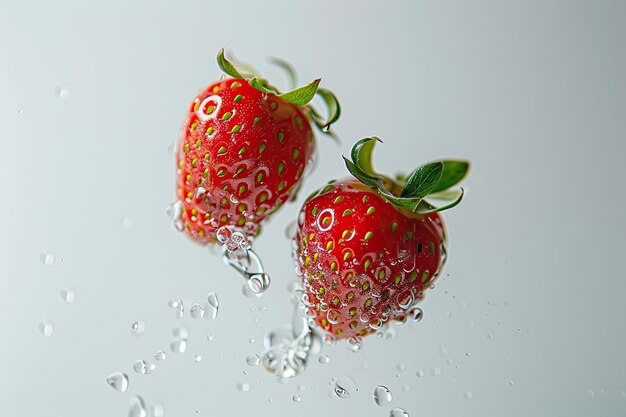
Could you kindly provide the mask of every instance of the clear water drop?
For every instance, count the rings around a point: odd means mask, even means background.
[[[354,352],[355,352],[359,351],[362,347],[362,343],[361,339],[357,336],[352,336],[347,339],[348,349]]]
[[[144,375],[150,372],[147,364],[144,360],[137,360],[133,365],[133,369],[137,374]]]
[[[52,336],[54,332],[54,326],[53,322],[49,321],[47,321],[39,323],[38,327],[40,332],[43,336],[48,337]]]
[[[172,334],[175,338],[179,338],[185,340],[187,340],[189,336],[189,332],[187,327],[183,326],[179,326],[181,327],[176,327],[172,328]]]
[[[145,403],[142,397],[138,395],[131,397],[129,404],[129,410],[128,417],[145,417],[147,416]]]
[[[110,387],[116,391],[124,393],[127,389],[129,384],[129,380],[127,375],[123,373],[119,372],[114,372],[106,377],[106,382]]]
[[[425,374],[423,370],[419,370],[416,372],[416,376],[420,378],[424,376]]]
[[[207,297],[207,301],[205,305],[205,309],[207,313],[207,318],[214,319],[216,319],[218,313],[219,307],[219,301],[217,296],[214,292],[210,292]]]
[[[121,224],[123,228],[128,229],[132,227],[133,223],[132,219],[128,217],[123,217],[121,221]]]
[[[255,354],[248,354],[246,357],[246,364],[251,367],[259,365],[261,360],[259,356]]]
[[[421,308],[417,307],[412,307],[407,314],[408,320],[412,323],[418,323],[422,320],[423,316],[423,311]]]
[[[465,394],[465,398],[468,399],[468,400],[473,398],[473,394],[472,391],[467,390]]]
[[[388,404],[392,401],[392,395],[388,388],[384,386],[380,385],[374,388],[373,395],[373,399],[376,405],[380,406],[384,406]]]
[[[213,339],[213,335],[209,333],[207,335],[207,339],[208,341],[212,341]]]
[[[179,339],[171,342],[169,346],[171,351],[175,353],[183,353],[186,351],[187,347],[187,341],[183,339]]]
[[[195,355],[194,358],[194,362],[198,363],[201,362],[202,358],[202,356],[200,355]]]
[[[341,399],[345,399],[350,398],[350,396],[354,394],[358,390],[355,380],[348,376],[344,376],[337,379],[334,384],[333,388],[333,392],[335,396]]]
[[[396,368],[399,372],[403,372],[407,369],[407,365],[405,363],[401,363],[397,365]]]
[[[394,408],[389,411],[389,417],[409,417],[409,413],[405,410],[401,408]]]
[[[168,306],[176,311],[176,316],[178,319],[182,319],[184,315],[184,308],[182,300],[178,299],[173,299],[168,302]]]
[[[141,321],[136,321],[138,322],[133,322],[131,325],[131,333],[135,336],[139,336],[144,332],[145,328],[145,323]]]
[[[164,350],[160,350],[156,352],[155,352],[153,356],[154,356],[155,360],[159,361],[163,361],[166,360],[167,356],[166,352]]]
[[[296,394],[292,397],[292,401],[297,403],[301,401],[301,396]]]
[[[70,289],[66,289],[61,291],[61,296],[62,300],[69,304],[73,303],[75,301],[76,297],[75,291],[74,291]]]
[[[192,318],[196,319],[203,318],[205,315],[205,309],[202,308],[198,303],[194,303],[191,307],[189,313]]]
[[[70,91],[68,86],[63,84],[56,87],[55,90],[56,95],[61,99],[65,99],[69,97],[70,95]]]
[[[47,253],[41,253],[40,255],[40,259],[43,264],[47,266],[51,266],[54,264],[55,260],[55,258],[53,254]]]
[[[318,359],[318,362],[321,364],[328,364],[330,362],[330,358],[326,355],[320,355]]]
[[[250,390],[250,386],[248,383],[244,382],[238,382],[236,386],[237,390],[241,392],[247,392]]]
[[[261,294],[265,292],[269,288],[270,284],[270,278],[268,274],[264,273],[258,273],[249,277],[247,284],[252,293],[257,294]]]

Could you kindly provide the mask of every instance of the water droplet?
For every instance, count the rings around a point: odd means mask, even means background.
[[[74,291],[70,289],[66,289],[61,291],[61,299],[67,303],[72,303],[75,301],[76,295]]]
[[[423,370],[419,370],[416,372],[416,376],[420,378],[424,376],[425,374]]]
[[[181,219],[182,211],[183,211],[182,202],[179,200],[167,207],[166,212],[170,216],[171,225],[176,231],[181,232],[184,230],[184,225]]]
[[[327,318],[328,322],[332,324],[336,324],[340,322],[342,317],[339,311],[333,309],[329,309],[327,312]]]
[[[119,372],[115,372],[106,377],[106,382],[110,387],[119,392],[124,392],[127,390],[129,383],[128,377],[126,374]]]
[[[440,376],[442,373],[442,371],[440,367],[436,366],[437,367],[432,368],[431,372],[433,376]]]
[[[469,357],[470,355],[471,357],[471,353],[470,352],[466,352],[465,355]]]
[[[301,396],[296,394],[292,398],[293,402],[296,402],[297,403],[301,401]]]
[[[409,417],[409,413],[405,410],[401,408],[393,408],[395,409],[391,409],[389,413],[389,417]]]
[[[465,398],[468,399],[468,400],[473,398],[473,394],[472,391],[467,390],[465,394]]]
[[[410,387],[409,385],[403,385],[402,389],[403,389],[404,392],[409,392],[411,388]]]
[[[320,355],[318,359],[318,362],[321,364],[328,364],[330,361],[329,357],[326,355]]]
[[[254,344],[255,343],[255,339],[254,338],[250,338],[249,341],[250,344]]]
[[[349,398],[353,394],[358,390],[356,383],[351,377],[347,376],[339,377],[334,384],[333,391],[338,398],[345,399]]]
[[[301,385],[297,385],[299,386],[297,387],[298,391],[302,392],[306,390],[306,386],[302,384]]]
[[[43,264],[47,266],[51,266],[54,264],[55,260],[55,256],[49,253],[41,253],[40,255],[40,259]]]
[[[212,341],[213,339],[213,335],[210,333],[207,334],[207,339],[208,341]]]
[[[164,350],[160,350],[156,352],[155,352],[153,356],[154,356],[155,360],[160,361],[166,360],[167,356],[165,351]]]
[[[197,303],[194,303],[191,307],[189,312],[191,317],[195,319],[202,318],[203,318],[205,314],[205,310]]]
[[[214,292],[210,292],[207,297],[207,301],[205,305],[205,309],[207,313],[207,318],[214,319],[216,319],[218,313],[219,307],[219,301],[217,296]]]
[[[131,397],[129,404],[129,410],[128,417],[146,417],[147,414],[146,411],[145,403],[142,397],[138,395]]]
[[[450,365],[454,362],[453,361],[451,358],[448,358],[446,361],[447,364]]]
[[[143,360],[137,360],[133,365],[133,369],[137,374],[144,375],[150,372],[147,370],[149,369],[147,363]]]
[[[362,347],[362,343],[360,338],[357,336],[352,336],[347,339],[348,348],[352,351],[355,352],[359,351]]]
[[[257,273],[250,276],[247,282],[248,286],[252,293],[256,294],[260,294],[264,292],[269,288],[270,284],[270,278],[268,274],[264,273]]]
[[[326,334],[323,338],[324,343],[329,344],[327,345],[332,345],[336,344],[336,340],[332,335]]]
[[[418,323],[422,320],[423,316],[423,312],[421,308],[417,307],[412,307],[407,314],[408,320],[412,323]]]
[[[494,338],[493,334],[490,333],[486,335],[486,337],[488,340],[492,340]]]
[[[512,388],[514,386],[514,382],[515,381],[511,380],[510,379],[509,384]]]
[[[384,386],[380,385],[374,388],[373,394],[373,398],[376,405],[380,406],[384,406],[392,401],[392,395],[388,388]]]
[[[145,329],[145,323],[141,321],[136,322],[132,323],[131,328],[131,333],[135,336],[140,336],[143,332]]]
[[[164,410],[162,406],[157,404],[156,404],[151,407],[151,417],[164,417]]]
[[[194,358],[194,362],[198,363],[201,362],[202,358],[202,356],[200,355],[195,355]]]
[[[184,308],[182,300],[178,299],[173,299],[168,302],[168,306],[176,310],[176,316],[178,319],[182,319],[184,315]]]
[[[407,369],[407,365],[405,363],[401,363],[396,366],[396,369],[401,372],[405,371]]]
[[[246,357],[246,364],[249,366],[258,366],[260,363],[260,358],[258,355],[254,354],[248,354]]]
[[[61,99],[65,99],[69,97],[70,93],[70,91],[67,85],[60,85],[55,88],[55,92],[57,96]]]
[[[132,227],[133,223],[132,219],[128,217],[123,217],[121,221],[122,227],[127,229],[131,227]]]
[[[170,350],[175,353],[183,353],[186,351],[187,347],[187,341],[183,339],[178,339],[180,340],[175,340],[170,343]]]
[[[248,383],[244,382],[238,382],[236,386],[238,391],[244,392],[248,392],[250,390],[250,386]]]
[[[44,321],[46,322],[41,322],[38,327],[40,332],[43,336],[48,337],[52,336],[54,332],[54,327],[53,322],[49,321]]]

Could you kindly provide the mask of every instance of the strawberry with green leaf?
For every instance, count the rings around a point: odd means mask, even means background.
[[[336,338],[351,338],[355,340],[379,329],[391,320],[404,321],[421,319],[421,311],[415,305],[439,275],[446,259],[446,236],[444,222],[439,212],[457,205],[463,197],[463,189],[450,190],[465,178],[469,169],[469,161],[445,160],[430,162],[420,166],[404,179],[395,179],[376,173],[372,165],[372,153],[378,138],[364,138],[354,145],[350,160],[344,157],[347,168],[354,177],[331,182],[307,200],[300,213],[295,240],[297,246],[295,257],[304,291],[303,301],[307,316],[313,318],[319,327]],[[450,201],[439,208],[434,205],[436,199]]]
[[[334,135],[329,128],[339,117],[340,109],[337,99],[331,92],[319,87],[319,78],[302,87],[283,93],[267,81],[241,66],[237,66],[226,58],[222,48],[217,55],[218,65],[228,76],[211,84],[196,95],[189,108],[181,131],[177,154],[177,193],[182,206],[175,222],[196,242],[205,244],[218,242],[217,230],[225,226],[231,231],[236,229],[249,238],[254,238],[259,232],[259,225],[286,201],[293,198],[314,155],[315,141],[312,124],[325,134]],[[320,114],[309,104],[317,94],[328,107],[328,118],[323,120]],[[288,70],[293,81],[296,75],[285,61],[275,60],[277,64]]]

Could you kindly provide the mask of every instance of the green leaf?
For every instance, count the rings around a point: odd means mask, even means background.
[[[372,155],[374,147],[377,142],[383,142],[376,136],[372,137],[364,138],[356,142],[352,148],[351,153],[352,161],[363,171],[371,175],[375,173],[372,163]]]
[[[265,87],[265,83],[260,79],[256,77],[254,77],[249,80],[248,81],[249,85],[258,90],[262,92],[267,93],[273,94],[274,92],[269,89]]]
[[[323,88],[319,88],[317,93],[322,99],[327,106],[328,114],[327,120],[323,123],[323,128],[326,129],[331,125],[336,122],[339,118],[341,113],[341,108],[338,100],[336,96],[329,90]]]
[[[427,163],[417,168],[410,174],[404,187],[401,193],[401,197],[411,197],[422,198],[428,195],[434,188],[440,180],[444,167],[444,163],[440,161],[439,162]]]
[[[288,75],[290,85],[290,89],[295,89],[297,86],[297,75],[295,69],[286,61],[279,58],[273,57],[269,57],[269,61],[283,69]]]
[[[217,58],[217,63],[221,70],[232,77],[237,78],[244,78],[237,70],[234,64],[225,57],[225,48],[221,48],[218,53]]]
[[[445,190],[461,182],[466,176],[469,170],[471,164],[467,161],[457,160],[442,160],[443,166],[443,172],[438,182],[430,193],[434,193]]]
[[[459,194],[459,189],[448,189],[446,190],[434,193],[431,192],[427,197],[430,199],[449,201],[455,200],[458,198]]]
[[[302,87],[293,90],[283,94],[279,95],[282,99],[297,106],[303,106],[307,104],[312,100],[316,93],[321,79],[317,78],[310,83]]]
[[[426,208],[422,209],[418,207],[416,211],[421,214],[426,214],[430,213],[439,212],[452,208],[459,204],[462,200],[464,196],[464,190],[461,186],[460,193],[457,199],[453,202],[444,206],[440,207],[435,207],[428,203]]]

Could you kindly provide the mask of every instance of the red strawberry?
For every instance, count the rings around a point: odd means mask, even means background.
[[[245,79],[225,57],[223,48],[218,55],[218,65],[232,77],[213,83],[199,93],[191,103],[180,136],[177,158],[178,168],[178,196],[182,204],[179,223],[194,240],[203,244],[217,242],[216,231],[223,226],[238,228],[248,239],[258,235],[260,223],[295,194],[315,149],[315,141],[311,126],[311,120],[326,134],[329,125],[337,119],[339,108],[334,96],[326,90],[318,89],[319,78],[305,86],[283,94],[263,80],[256,77]],[[325,124],[317,113],[308,103],[318,92],[334,112]]]
[[[337,338],[358,338],[380,329],[389,319],[405,321],[412,315],[414,320],[421,311],[412,308],[439,274],[446,258],[445,227],[438,211],[455,206],[462,198],[462,190],[454,202],[438,209],[423,199],[429,194],[433,197],[447,197],[441,193],[461,181],[466,174],[470,164],[462,161],[439,161],[418,167],[405,181],[398,182],[375,173],[372,169],[370,157],[377,138],[367,138],[357,142],[352,151],[352,161],[346,160],[347,167],[357,179],[350,178],[330,183],[305,203],[300,214],[296,236],[296,262],[305,293],[303,301],[307,309],[306,313],[325,331]]]

